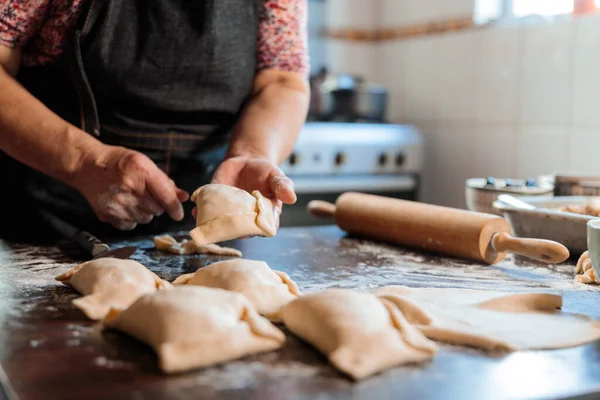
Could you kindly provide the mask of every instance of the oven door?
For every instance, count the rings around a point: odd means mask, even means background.
[[[401,175],[371,175],[349,176],[337,176],[289,177],[294,180],[298,201],[293,205],[285,205],[281,218],[281,227],[325,225],[335,224],[333,220],[317,218],[310,215],[306,210],[307,203],[313,200],[322,200],[334,203],[342,193],[351,191],[409,200],[417,200],[419,181],[418,176],[413,174],[405,174]]]

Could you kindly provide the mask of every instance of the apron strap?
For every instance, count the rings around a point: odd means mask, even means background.
[[[88,79],[84,69],[81,48],[85,39],[92,29],[108,0],[93,0],[85,2],[83,9],[78,18],[75,28],[67,40],[66,53],[67,61],[74,86],[77,92],[80,106],[81,129],[97,137],[100,137],[100,123],[95,99]]]
[[[84,11],[80,13],[78,20],[76,24],[76,29],[80,31],[81,38],[81,42],[84,42],[87,36],[94,26],[104,8],[109,0],[88,0],[85,6]]]

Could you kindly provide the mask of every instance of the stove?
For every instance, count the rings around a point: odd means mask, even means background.
[[[419,179],[423,163],[423,140],[421,134],[412,126],[385,124],[318,122],[307,122],[303,128],[293,152],[280,168],[294,181],[299,201],[294,205],[286,207],[281,219],[281,226],[303,226],[333,223],[312,217],[305,211],[307,202],[317,199],[334,202],[341,193],[348,191],[355,191],[411,200],[416,200],[419,186]]]

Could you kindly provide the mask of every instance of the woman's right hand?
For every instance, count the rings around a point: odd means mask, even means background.
[[[141,153],[121,147],[98,144],[95,148],[82,156],[79,166],[71,184],[87,199],[100,221],[108,223],[120,230],[132,230],[139,224],[149,223],[155,216],[160,216],[166,210],[170,217],[177,221],[181,221],[184,216],[182,202],[188,199],[188,193],[176,187],[175,183],[149,158]]]

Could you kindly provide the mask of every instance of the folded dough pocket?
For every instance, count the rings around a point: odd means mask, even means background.
[[[197,211],[196,228],[190,231],[190,235],[197,246],[202,246],[245,236],[262,236],[273,237],[276,233],[275,220],[272,202],[263,196],[259,191],[255,191],[251,194],[241,189],[231,186],[219,184],[210,184],[201,187],[192,194],[191,200],[195,202]]]
[[[127,309],[123,311],[113,309],[102,322],[107,327],[122,331],[153,347],[158,356],[160,369],[166,373],[182,372],[240,358],[247,355],[274,350],[281,347],[285,340],[285,335],[267,320],[259,315],[247,299],[241,294],[224,290],[194,286],[180,286],[167,291],[161,291],[147,294],[141,297]]]
[[[394,303],[403,313],[409,322],[414,324],[428,338],[439,341],[481,348],[490,351],[506,351],[562,348],[586,343],[600,338],[600,323],[584,316],[562,312],[558,310],[562,305],[562,296],[543,293],[520,293],[516,294],[497,292],[460,289],[410,288],[399,286],[386,286],[372,292],[381,298]]]
[[[111,258],[100,258],[81,264],[58,276],[54,279],[71,286],[85,296],[74,300],[73,304],[78,308],[89,318],[93,320],[100,320],[108,313],[111,308],[126,308],[142,295],[149,292],[170,288],[171,284],[163,280],[144,266],[136,261]]]
[[[285,307],[282,314],[284,323],[289,330],[318,349],[329,358],[330,362],[338,369],[357,380],[398,365],[431,359],[437,348],[435,344],[424,337],[418,330],[408,323],[402,314],[393,304],[368,293],[361,293],[338,289],[329,289],[322,292],[302,296]]]
[[[180,276],[172,284],[177,285],[196,285],[223,289],[242,293],[253,305],[259,313],[273,321],[281,321],[280,310],[290,302],[296,299],[301,294],[296,284],[286,273],[272,270],[266,262],[243,259],[232,259],[211,264],[198,270],[194,273]]]

